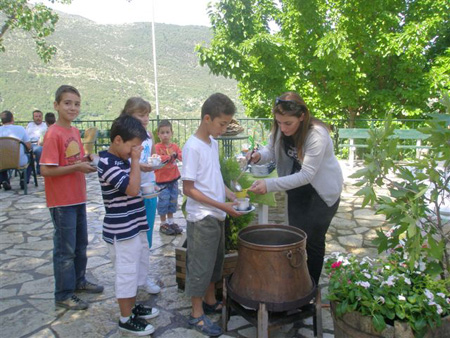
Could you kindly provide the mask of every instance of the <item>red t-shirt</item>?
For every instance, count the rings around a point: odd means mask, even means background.
[[[156,154],[158,154],[163,162],[169,159],[169,162],[163,168],[155,170],[156,183],[166,183],[171,182],[180,178],[180,173],[177,165],[175,160],[173,159],[172,154],[176,153],[178,160],[182,161],[182,153],[180,149],[176,144],[172,143],[167,146],[162,143],[157,143],[155,147]]]
[[[40,165],[57,166],[66,166],[81,163],[84,153],[79,131],[76,127],[65,128],[55,124],[48,129],[45,135],[44,144],[40,161]],[[45,183],[45,189],[47,204],[49,208],[54,207],[67,206],[81,204],[86,202],[86,182],[84,173],[78,171],[65,175],[48,177],[44,177]]]

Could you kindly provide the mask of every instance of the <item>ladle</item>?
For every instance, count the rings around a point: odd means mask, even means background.
[[[242,191],[242,187],[238,182],[239,180],[246,171],[252,159],[252,156],[255,151],[255,149],[253,149],[245,166],[242,170],[238,177],[234,180],[231,180],[231,186],[234,190],[239,192]]]

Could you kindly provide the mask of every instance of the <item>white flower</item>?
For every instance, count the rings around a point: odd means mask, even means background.
[[[389,286],[393,286],[395,284],[395,280],[398,279],[394,276],[389,276],[387,281],[383,281],[381,284],[381,285],[385,285],[385,284]]]
[[[411,282],[409,278],[405,277],[404,280],[406,284],[411,285]]]
[[[443,310],[441,306],[439,304],[435,304],[437,309],[437,313],[440,314],[442,314]]]
[[[427,298],[431,301],[435,300],[434,299],[434,296],[432,292],[431,292],[427,289],[425,289],[424,293]]]
[[[372,277],[370,274],[366,273],[364,273],[364,276],[369,279],[373,278]]]
[[[377,298],[376,299],[379,303],[384,304],[385,302],[385,298],[381,296],[380,296]]]
[[[390,266],[388,265],[386,265],[385,268],[386,270],[390,270]]]
[[[359,285],[367,289],[368,288],[370,287],[370,283],[365,281],[359,281],[354,284]]]
[[[436,294],[438,296],[445,299],[445,294],[440,292]]]
[[[405,301],[406,299],[403,295],[399,295],[398,298],[400,301]]]

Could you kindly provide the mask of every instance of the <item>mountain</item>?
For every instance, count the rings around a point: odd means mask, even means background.
[[[80,119],[111,119],[117,116],[130,96],[141,96],[150,101],[153,108],[151,118],[156,118],[151,23],[139,23],[120,25],[101,25],[82,17],[58,12],[60,17],[55,33],[47,40],[58,48],[57,53],[48,64],[43,63],[35,52],[34,42],[25,32],[17,30],[9,31],[4,35],[6,52],[0,52],[0,111],[11,110],[15,115],[16,120],[30,120],[33,109],[39,109],[45,112],[53,111],[54,92],[61,84],[69,84],[78,88],[82,96],[82,106]],[[215,92],[222,92],[228,95],[236,102],[241,116],[243,110],[238,98],[236,81],[212,75],[207,67],[200,67],[194,48],[197,43],[208,43],[212,37],[209,27],[197,26],[181,26],[155,23],[155,31],[159,106],[160,118],[199,118],[201,105],[208,96]]]

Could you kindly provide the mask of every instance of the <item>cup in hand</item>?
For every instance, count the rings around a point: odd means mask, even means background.
[[[146,183],[141,185],[141,190],[143,194],[151,194],[155,192],[155,185],[152,183]]]
[[[149,157],[148,162],[151,166],[157,166],[161,163],[161,159],[157,157]]]
[[[245,211],[249,209],[250,204],[249,203],[249,198],[237,198],[236,201],[238,202],[237,206],[237,210],[241,211]]]

